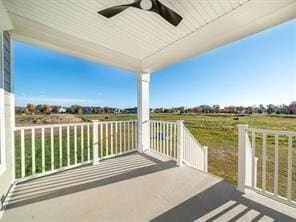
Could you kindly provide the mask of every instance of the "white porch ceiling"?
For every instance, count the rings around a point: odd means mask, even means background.
[[[113,6],[133,2],[133,0],[2,0],[14,27],[11,31],[14,38],[28,43],[35,44],[65,53],[137,72],[150,72],[171,64],[249,35],[296,17],[296,0],[161,0],[161,2],[176,11],[182,16],[183,20],[177,28],[173,26],[154,13],[131,8],[110,19],[105,18],[97,14],[99,10]]]

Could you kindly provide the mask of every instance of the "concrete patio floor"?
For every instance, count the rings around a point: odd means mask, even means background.
[[[203,173],[188,167],[177,167],[173,161],[156,159],[150,155],[143,155],[136,152],[128,155],[106,160],[95,166],[89,165],[49,176],[18,184],[11,195],[11,199],[1,221],[5,222],[46,221],[54,222],[65,221],[180,221],[280,221],[296,221],[296,209],[292,208],[250,191],[245,196],[236,190],[236,186],[212,175]]]

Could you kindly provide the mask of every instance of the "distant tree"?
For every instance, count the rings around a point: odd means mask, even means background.
[[[252,114],[255,113],[256,108],[252,106],[249,106],[247,109],[248,114]]]
[[[75,114],[82,114],[82,109],[80,105],[72,105],[70,108],[70,113]]]
[[[59,111],[61,107],[59,106],[52,106],[51,112],[55,113],[59,113]]]
[[[224,112],[227,113],[236,113],[236,107],[234,106],[226,106],[228,107],[224,107]]]
[[[296,114],[296,101],[292,101],[294,102],[291,102],[289,106],[287,107],[289,114]]]
[[[261,103],[257,109],[257,113],[262,114],[266,112],[266,109]]]
[[[219,113],[220,111],[220,106],[218,105],[213,105],[212,109],[214,113]]]
[[[84,112],[82,108],[83,107],[77,107],[77,113],[79,114],[83,114]]]
[[[48,104],[44,104],[42,109],[43,113],[50,113],[51,111],[51,106]]]
[[[236,113],[244,113],[245,108],[242,106],[240,106],[236,108]]]
[[[276,112],[276,108],[273,104],[269,104],[267,107],[267,112],[268,114],[275,113]]]
[[[279,106],[276,112],[278,114],[289,114],[288,106],[287,106],[284,104],[283,104]]]
[[[27,103],[27,108],[28,112],[33,113],[35,113],[36,110],[36,106],[30,103],[28,105]]]
[[[185,113],[185,107],[180,107],[178,108],[180,113],[180,114]]]
[[[40,113],[43,112],[43,105],[39,104],[36,106],[36,112]]]

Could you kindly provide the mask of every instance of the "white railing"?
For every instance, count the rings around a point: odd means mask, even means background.
[[[296,207],[296,179],[294,174],[293,176],[293,169],[295,170],[295,166],[293,167],[293,158],[295,162],[296,152],[295,147],[293,147],[293,139],[296,140],[296,132],[268,130],[248,128],[248,125],[238,125],[239,132],[238,161],[238,189],[243,192],[248,188],[269,197],[292,206]]]
[[[186,127],[184,127],[184,162],[188,165],[199,170],[206,172],[208,171],[208,148],[205,146],[201,146],[199,143]]]
[[[15,130],[15,172],[16,182],[22,181],[46,175],[85,164],[91,163],[96,164],[101,160],[136,151],[138,146],[138,121],[118,121],[100,122],[95,120],[91,123],[84,123],[64,124],[16,127]],[[201,146],[184,126],[182,121],[173,122],[163,121],[150,121],[150,150],[156,152],[176,161],[180,167],[183,162],[190,166],[203,171],[207,172],[207,149]]]
[[[68,124],[46,125],[35,126],[17,127],[15,129],[15,176],[17,180],[29,179],[66,169],[88,163],[92,160],[90,155],[91,149],[91,139],[90,137],[91,123],[78,123],[76,124]]]
[[[195,168],[202,171],[207,172],[207,166],[208,160],[207,147],[201,146],[188,129],[184,126],[183,121],[172,122],[164,121],[150,121],[150,146],[152,151],[159,153],[167,157],[176,161],[181,166],[183,162],[191,167]]]
[[[17,127],[15,129],[15,176],[17,182],[53,173],[85,164],[96,163],[101,159],[109,158],[136,150],[137,144],[137,121],[129,121],[101,122],[95,121],[91,123],[59,124],[53,125],[48,125]]]
[[[177,123],[175,122],[161,121],[150,121],[150,149],[155,152],[159,153],[166,156],[171,159],[176,160],[177,160]]]

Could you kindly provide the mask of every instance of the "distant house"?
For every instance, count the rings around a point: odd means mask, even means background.
[[[114,112],[117,114],[119,114],[123,112],[121,111],[123,110],[119,109],[116,108]]]
[[[137,107],[133,107],[135,108],[128,108],[124,110],[129,114],[136,114],[137,112]]]
[[[58,113],[66,113],[67,111],[67,109],[63,107],[59,107],[57,110]]]
[[[86,114],[93,114],[94,112],[94,111],[93,107],[83,107],[82,110],[83,108],[83,113]]]

